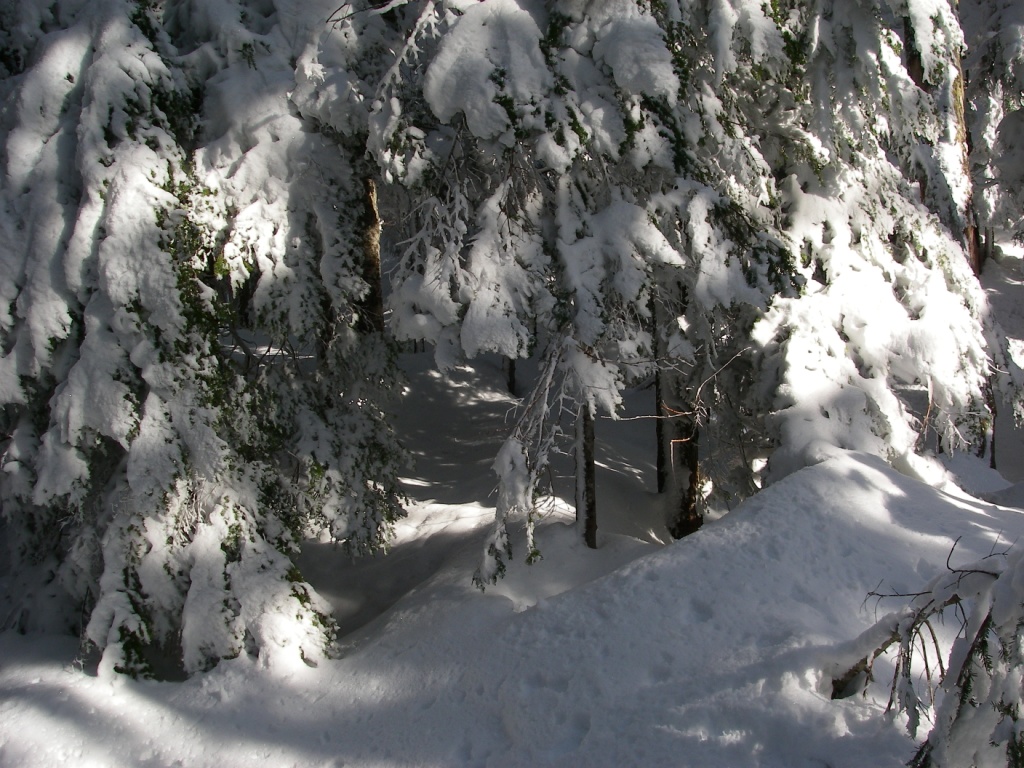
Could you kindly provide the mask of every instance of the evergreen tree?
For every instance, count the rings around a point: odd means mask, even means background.
[[[1011,0],[962,0],[959,5],[967,50],[964,62],[968,121],[971,140],[971,171],[975,188],[975,205],[988,249],[992,249],[993,233],[999,229],[1010,229],[1021,239],[1024,229],[1024,205],[1021,196],[1021,172],[1024,149],[1020,141],[1021,127],[1024,122],[1024,49],[1020,43],[1024,32],[1024,7]]]
[[[538,474],[573,402],[615,413],[624,386],[659,369],[659,386],[676,436],[662,442],[685,447],[685,471],[676,472],[676,531],[693,530],[708,489],[727,504],[839,447],[875,452],[907,472],[926,473],[920,451],[983,445],[991,425],[990,370],[1007,363],[967,258],[971,186],[964,167],[960,28],[955,12],[945,0],[851,4],[694,0],[686,2],[538,3],[492,0],[483,4],[393,3],[377,9],[351,6],[329,45],[350,73],[324,82],[323,96],[365,105],[367,141],[385,184],[399,185],[420,202],[390,298],[396,335],[431,342],[442,369],[487,350],[511,357],[539,354],[543,370],[497,467],[505,488],[483,581],[500,572],[507,514],[529,514]]]
[[[0,492],[16,578],[12,585],[16,627],[81,626],[85,639],[103,651],[102,668],[138,674],[167,657],[191,673],[241,653],[313,663],[328,651],[334,630],[328,607],[302,578],[291,560],[302,537],[324,530],[356,551],[380,547],[401,510],[395,473],[401,456],[379,405],[396,375],[382,334],[356,331],[368,286],[362,276],[361,183],[339,146],[286,101],[295,79],[292,61],[319,22],[302,31],[281,29],[261,2],[59,2],[42,11],[32,2],[6,7],[4,160],[4,291],[0,377],[6,442]]]
[[[763,350],[763,367],[779,362],[782,386],[770,394],[782,448],[772,458],[772,471],[783,473],[810,460],[824,444],[866,450],[883,456],[903,471],[924,472],[917,456],[924,449],[952,450],[970,444],[982,450],[991,428],[989,371],[993,362],[1004,370],[1004,352],[987,322],[986,303],[971,274],[966,235],[972,189],[963,158],[962,113],[958,113],[960,30],[953,9],[945,2],[888,5],[879,9],[836,5],[820,18],[806,11],[787,35],[798,44],[810,98],[798,109],[800,127],[815,128],[817,158],[779,185],[788,236],[800,249],[806,288],[797,300],[777,301],[753,331]],[[818,396],[805,399],[808,387]]]

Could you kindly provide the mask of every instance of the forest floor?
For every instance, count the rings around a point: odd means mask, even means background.
[[[901,716],[885,716],[893,664],[881,658],[865,694],[831,701],[832,677],[848,644],[884,613],[903,607],[907,598],[871,598],[868,593],[911,593],[947,568],[1007,548],[1024,534],[1023,494],[1024,438],[999,421],[998,475],[977,459],[959,457],[947,465],[965,491],[950,482],[928,485],[898,474],[870,456],[845,452],[784,479],[679,543],[666,542],[661,500],[653,491],[653,422],[640,418],[598,422],[599,549],[586,550],[574,529],[567,461],[556,462],[537,537],[543,560],[528,567],[521,526],[511,532],[515,557],[504,580],[482,593],[470,583],[493,519],[495,478],[489,466],[511,422],[515,405],[497,364],[485,361],[444,378],[431,369],[429,354],[403,356],[409,386],[399,414],[400,436],[416,460],[403,481],[411,503],[389,554],[352,562],[330,544],[309,542],[300,560],[301,572],[331,602],[342,633],[340,657],[317,667],[264,667],[258,659],[238,658],[183,683],[97,678],[78,662],[75,638],[0,634],[0,767],[38,766],[544,766],[902,766],[916,749]],[[984,285],[1015,350],[1024,354],[1024,282],[1020,250],[1008,249],[1006,257],[986,268]],[[626,416],[650,413],[653,394],[640,389],[627,397]],[[948,648],[960,626],[952,615],[938,638]]]

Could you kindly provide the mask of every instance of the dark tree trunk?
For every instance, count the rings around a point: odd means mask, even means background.
[[[678,374],[668,364],[660,331],[664,321],[659,315],[657,302],[652,299],[651,306],[655,358],[658,366],[655,378],[656,478],[658,492],[671,494],[671,510],[666,524],[670,534],[677,540],[699,529],[703,522],[700,493],[701,478],[699,468],[699,429],[694,405],[681,397],[682,386]],[[685,293],[680,285],[676,298],[681,309],[685,307]]]
[[[509,393],[514,396],[516,395],[517,377],[516,379],[517,371],[517,359],[509,357],[505,359],[506,382],[507,388]]]
[[[656,455],[656,478],[657,490],[659,494],[666,492],[670,473],[669,462],[670,452],[668,442],[668,431],[665,426],[666,409],[663,393],[663,380],[667,373],[659,366],[655,378],[655,417],[657,450]]]
[[[596,482],[594,452],[594,419],[589,407],[584,403],[577,421],[576,460],[576,515],[577,523],[582,529],[584,541],[589,548],[597,549],[597,541]]]
[[[677,540],[699,529],[703,522],[700,492],[701,479],[699,464],[699,429],[695,405],[671,396],[679,387],[679,382],[672,372],[661,367],[656,375],[656,399],[657,479],[659,493],[668,493],[671,497],[671,511],[667,522],[669,533]]]
[[[673,484],[676,503],[673,516],[669,523],[669,533],[676,539],[680,539],[700,529],[703,523],[700,493],[701,479],[699,463],[699,428],[694,416],[677,416],[668,422],[673,424],[672,434],[679,435],[671,442],[672,454]]]
[[[668,372],[666,368],[667,363],[661,331],[662,325],[657,302],[653,294],[650,300],[650,310],[653,327],[652,331],[653,349],[656,364],[655,383],[655,401],[656,455],[656,487],[659,494],[667,492],[670,472],[669,462],[670,456],[668,431],[665,426],[666,406],[665,400]]]

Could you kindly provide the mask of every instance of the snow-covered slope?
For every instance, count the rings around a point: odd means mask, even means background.
[[[73,664],[75,642],[39,636],[0,635],[0,764],[7,766],[243,766],[260,765],[721,766],[760,765],[900,766],[914,751],[900,724],[883,718],[888,668],[881,661],[869,696],[831,702],[830,666],[842,644],[904,601],[866,599],[870,590],[910,592],[944,569],[957,536],[952,565],[1001,549],[1024,533],[1024,514],[908,480],[865,454],[840,454],[780,482],[688,539],[664,548],[608,533],[596,553],[585,550],[557,511],[538,531],[544,561],[530,567],[517,561],[499,587],[482,594],[469,584],[486,520],[472,471],[450,473],[450,484],[428,488],[413,510],[449,533],[433,542],[400,536],[393,569],[413,574],[389,596],[392,607],[346,639],[343,657],[317,667],[263,669],[244,656],[181,684],[91,677]],[[431,414],[451,407],[450,430],[474,424],[477,437],[487,433],[487,420],[462,421],[458,409],[500,420],[504,405],[497,390],[475,403],[456,386],[447,402],[432,402]],[[455,514],[479,507],[478,521]],[[942,630],[948,642],[957,628],[954,620]],[[444,439],[458,446],[461,434]]]

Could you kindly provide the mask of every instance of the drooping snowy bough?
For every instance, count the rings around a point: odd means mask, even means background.
[[[926,584],[905,609],[886,615],[856,639],[836,651],[829,673],[834,677],[834,697],[858,694],[871,680],[875,660],[889,649],[895,647],[895,667],[888,710],[906,714],[909,735],[916,737],[924,717],[932,722],[931,731],[908,765],[918,768],[952,768],[956,766],[996,765],[1019,766],[1024,760],[1022,701],[1024,695],[1024,602],[1020,598],[1024,583],[1024,553],[1018,549],[994,554],[979,562],[954,566],[947,562],[947,571]],[[934,626],[955,611],[962,627],[946,658],[936,638]]]

